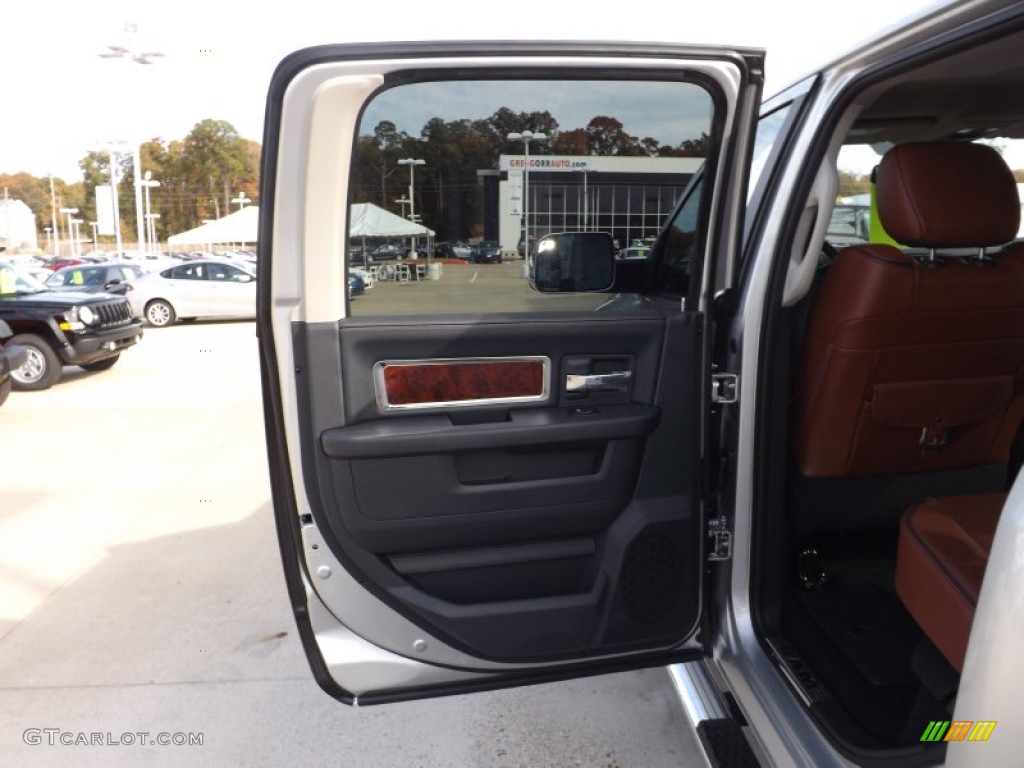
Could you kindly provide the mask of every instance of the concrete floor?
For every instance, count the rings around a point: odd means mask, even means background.
[[[286,601],[269,504],[254,326],[250,323],[203,323],[147,331],[145,339],[110,371],[92,374],[68,367],[60,383],[44,393],[14,393],[0,412],[0,678],[0,766],[119,766],[123,765],[260,766],[327,764],[341,766],[579,766],[648,768],[697,765],[700,756],[663,669],[498,692],[363,709],[346,708],[324,695],[311,679]],[[202,745],[149,745],[160,734],[202,733]],[[132,740],[143,744],[62,745],[59,741],[89,740],[95,732],[104,742]],[[25,744],[26,729],[39,729],[38,744]]]

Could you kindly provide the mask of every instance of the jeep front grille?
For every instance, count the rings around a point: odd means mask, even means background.
[[[89,307],[96,312],[100,319],[100,328],[107,329],[130,324],[134,318],[130,303],[125,299],[107,300]]]

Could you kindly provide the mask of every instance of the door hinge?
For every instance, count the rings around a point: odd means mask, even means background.
[[[708,520],[708,536],[710,540],[707,557],[708,561],[726,561],[732,558],[732,533],[729,529],[727,520],[723,515]]]
[[[711,402],[717,404],[733,404],[738,401],[739,389],[739,375],[732,373],[711,374]]]

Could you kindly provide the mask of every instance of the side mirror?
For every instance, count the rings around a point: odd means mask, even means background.
[[[609,290],[614,283],[615,271],[613,239],[610,234],[603,232],[574,232],[547,235],[537,241],[532,254],[533,263],[530,272],[531,287],[541,292],[563,293],[574,292],[599,292]]]

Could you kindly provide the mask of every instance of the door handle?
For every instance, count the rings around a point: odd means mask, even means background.
[[[620,371],[601,374],[570,374],[566,375],[565,388],[566,392],[576,393],[602,391],[627,391],[632,378],[632,371]]]

